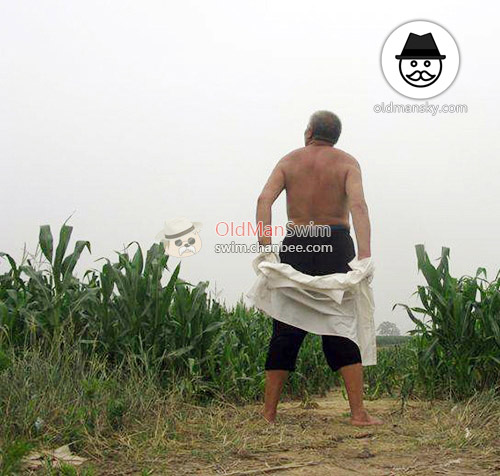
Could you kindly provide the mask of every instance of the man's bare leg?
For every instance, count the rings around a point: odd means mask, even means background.
[[[347,365],[340,368],[339,370],[344,380],[348,396],[351,412],[351,424],[358,426],[384,424],[381,420],[375,417],[370,416],[364,407],[363,400],[363,371],[361,362],[356,364]]]
[[[266,377],[265,398],[264,407],[262,414],[267,421],[271,423],[274,423],[276,417],[277,407],[282,389],[290,371],[287,370],[266,370]]]

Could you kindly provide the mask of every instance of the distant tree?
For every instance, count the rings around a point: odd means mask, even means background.
[[[384,321],[378,326],[377,331],[377,335],[384,336],[400,336],[401,334],[400,330],[395,323],[388,321]]]

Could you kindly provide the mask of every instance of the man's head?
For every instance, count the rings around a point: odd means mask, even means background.
[[[337,115],[329,111],[323,110],[314,112],[309,120],[308,125],[304,133],[305,144],[308,145],[311,141],[320,142],[320,143],[325,142],[333,146],[338,140],[341,133],[341,122]]]

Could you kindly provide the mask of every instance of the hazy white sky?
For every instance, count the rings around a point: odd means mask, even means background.
[[[113,258],[123,245],[137,239],[146,253],[166,220],[182,215],[202,223],[203,250],[182,262],[182,277],[192,281],[207,280],[230,305],[247,292],[254,280],[250,254],[216,254],[213,245],[233,240],[215,236],[215,224],[220,221],[254,221],[256,199],[274,164],[290,150],[303,145],[303,132],[311,112],[329,108],[341,117],[344,130],[337,146],[354,155],[361,164],[372,226],[372,252],[376,267],[374,285],[377,324],[390,319],[406,330],[413,326],[402,309],[390,310],[395,302],[417,303],[411,295],[423,278],[417,271],[414,244],[423,243],[432,258],[438,258],[442,246],[450,246],[452,274],[474,274],[478,266],[485,266],[492,279],[499,267],[499,147],[498,143],[499,75],[497,26],[499,2],[431,1],[412,2],[250,1],[0,1],[0,194],[2,213],[0,249],[20,259],[24,244],[34,252],[40,224],[50,224],[55,235],[69,214],[74,228],[71,249],[76,239],[89,239],[93,255],[85,253],[76,271],[102,266],[101,256]],[[420,104],[391,90],[380,70],[380,52],[386,38],[399,24],[423,18],[441,24],[455,37],[462,58],[458,77],[446,92],[428,101],[433,104],[467,104],[467,114],[376,114],[372,108],[379,103]],[[285,194],[273,206],[273,224],[286,223]],[[254,238],[232,238],[239,243],[253,243]],[[2,261],[0,271],[9,269]]]

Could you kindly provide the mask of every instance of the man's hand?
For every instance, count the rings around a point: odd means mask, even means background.
[[[261,252],[266,253],[271,251],[272,247],[271,248],[272,242],[272,238],[268,236],[261,236],[258,241],[259,245],[259,252]]]
[[[272,241],[271,237],[265,236],[263,236],[259,238],[259,244],[262,246],[267,246],[271,245]]]

